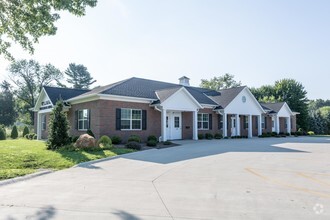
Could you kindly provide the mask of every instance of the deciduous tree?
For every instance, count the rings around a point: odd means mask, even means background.
[[[234,80],[234,75],[232,75],[228,73],[218,77],[214,77],[209,80],[205,79],[202,79],[201,82],[200,87],[205,88],[206,88],[218,91],[222,89],[225,89],[233,87],[241,86],[241,82],[239,81]]]
[[[40,37],[50,35],[55,35],[57,30],[55,22],[60,19],[59,11],[67,11],[74,15],[81,16],[85,15],[85,10],[87,6],[93,7],[96,6],[97,0],[67,0],[63,1],[55,0],[0,0],[0,55],[4,55],[8,59],[13,60],[13,55],[8,51],[13,42],[19,44],[24,49],[32,53],[34,52],[34,44],[38,42]]]

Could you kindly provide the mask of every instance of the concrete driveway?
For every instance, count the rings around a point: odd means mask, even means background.
[[[180,141],[181,146],[158,150],[151,150],[134,153],[101,162],[90,163],[73,168],[49,174],[28,180],[0,187],[0,219],[12,220],[21,219],[106,219],[137,220],[142,219],[159,220],[175,219],[179,220],[214,219],[330,219],[330,138],[298,138],[231,140]]]

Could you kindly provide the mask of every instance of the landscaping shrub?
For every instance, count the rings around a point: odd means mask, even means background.
[[[112,141],[108,136],[104,135],[98,140],[98,144],[96,144],[100,147],[111,147],[112,145]]]
[[[74,136],[70,137],[72,143],[74,143],[78,140],[79,136]]]
[[[205,135],[204,137],[204,134],[198,134],[198,138],[199,140],[204,139]]]
[[[6,131],[3,125],[0,125],[0,140],[6,140]]]
[[[171,145],[173,143],[170,141],[167,141],[163,142],[163,145]]]
[[[277,136],[277,133],[276,132],[272,132],[271,135],[273,137]]]
[[[95,138],[95,136],[91,129],[88,129],[86,133],[91,136]]]
[[[158,140],[157,137],[155,135],[152,135],[148,136],[147,140],[150,141],[152,140],[156,142],[157,144]]]
[[[114,136],[110,139],[112,139],[112,143],[115,144],[120,144],[122,141],[121,137],[117,136]]]
[[[66,113],[64,112],[63,111],[63,101],[58,101],[55,106],[50,115],[49,132],[47,144],[47,149],[49,149],[54,150],[66,145],[70,144],[70,140],[68,132],[69,128],[69,124]]]
[[[24,137],[28,134],[30,133],[29,129],[26,125],[23,130],[22,138],[23,137]]]
[[[134,142],[141,143],[141,138],[137,135],[131,135],[128,139],[127,143],[128,142]]]
[[[223,137],[223,135],[219,133],[216,133],[214,136],[215,139],[222,139]]]
[[[132,142],[128,142],[125,146],[128,148],[136,150],[141,150],[141,144],[139,142],[131,141]]]
[[[307,134],[310,135],[314,135],[316,134],[312,131],[308,131]]]
[[[224,139],[229,139],[229,137],[227,136],[225,136]]]
[[[26,134],[25,137],[25,138],[29,140],[33,140],[37,139],[37,134],[33,133],[28,133],[30,134]]]
[[[11,138],[14,139],[18,138],[18,131],[16,125],[14,125],[11,132]]]
[[[289,133],[284,134],[287,136],[291,136],[291,134]]]
[[[153,140],[148,140],[147,142],[147,146],[149,146],[153,147],[157,146],[157,141],[156,141],[152,139]]]
[[[210,140],[214,138],[214,136],[210,133],[206,133],[205,136],[206,139]]]

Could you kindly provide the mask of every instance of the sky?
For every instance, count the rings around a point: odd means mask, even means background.
[[[329,84],[330,74],[330,1],[326,0],[309,1],[305,0],[226,0],[123,0],[100,0],[95,8],[88,8],[86,16],[78,17],[61,11],[61,18],[56,24],[58,30],[56,35],[41,38],[39,44],[35,45],[35,52],[32,56],[22,50],[15,44],[11,50],[16,59],[34,59],[43,64],[50,63],[64,71],[70,63],[83,64],[97,81],[94,85],[104,85],[132,77],[138,77],[176,83],[181,76],[189,76],[191,85],[199,86],[201,79],[208,79],[228,73],[235,75],[235,79],[250,87],[258,87],[271,84],[283,78],[292,78],[300,82],[308,92],[307,96],[311,99],[330,99],[330,88]],[[0,56],[0,80],[7,79],[7,68],[10,63]]]

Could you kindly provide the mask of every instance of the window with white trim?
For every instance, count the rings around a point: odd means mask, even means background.
[[[127,109],[123,108],[122,110],[121,108],[121,129],[124,130],[141,130],[142,128],[142,110],[140,109]]]
[[[248,129],[248,126],[249,120],[248,116],[244,116],[244,129]]]
[[[80,130],[84,131],[88,129],[89,123],[89,110],[87,109],[81,109],[83,110],[78,110],[78,130]]]
[[[201,130],[208,130],[209,128],[209,114],[205,113],[199,113],[198,116],[198,129]]]
[[[262,120],[261,124],[262,122],[262,128],[265,129],[265,123],[266,117],[262,117],[261,116]]]
[[[42,125],[42,130],[46,130],[46,115],[44,114],[43,113],[41,121]]]

